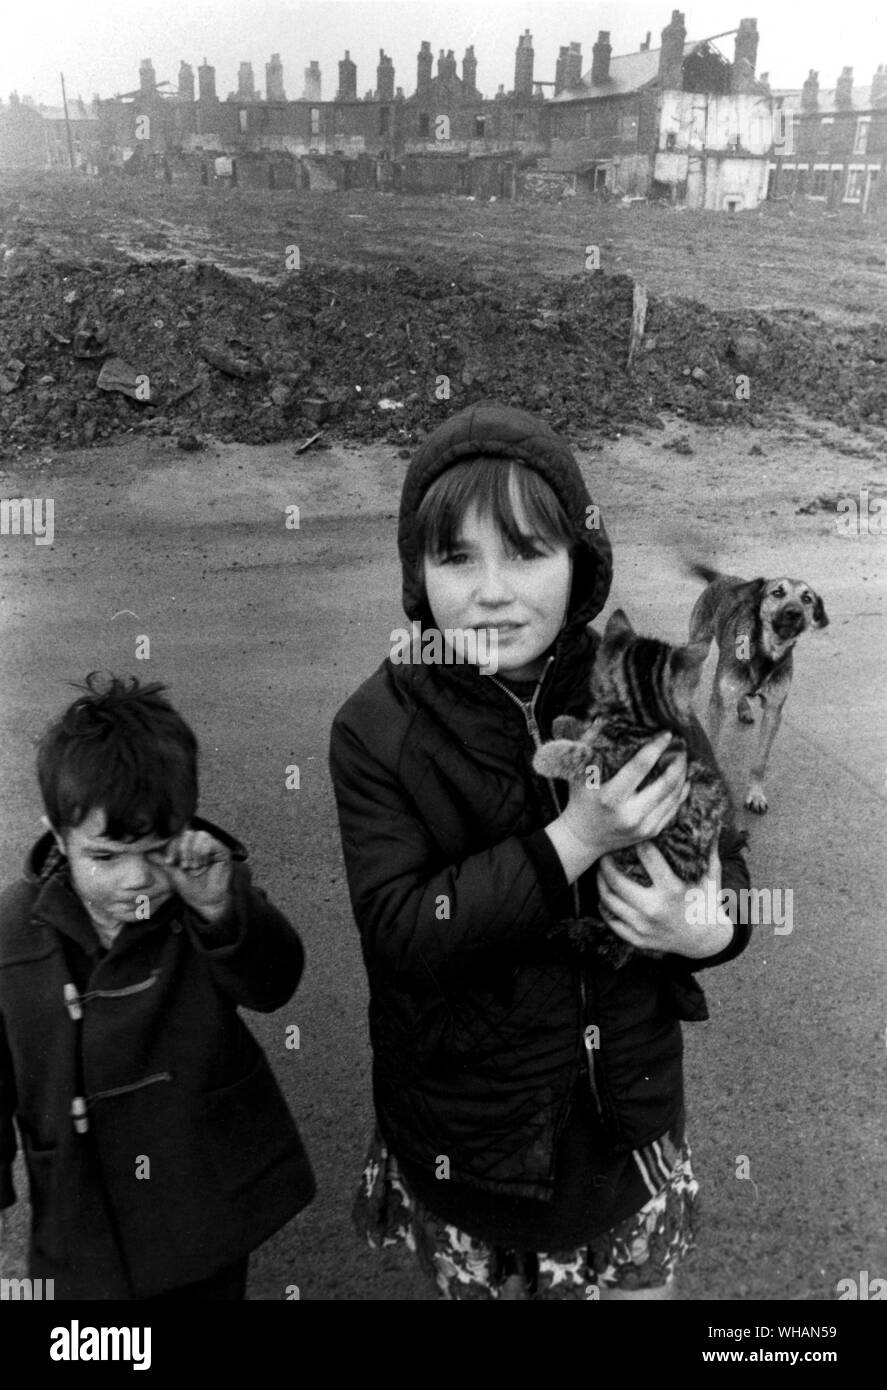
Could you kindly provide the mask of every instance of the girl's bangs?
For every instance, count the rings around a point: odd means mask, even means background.
[[[532,469],[518,462],[491,458],[483,458],[456,465],[435,481],[422,500],[416,517],[420,552],[436,557],[446,555],[458,546],[466,515],[474,508],[481,520],[492,519],[511,548],[517,549],[535,540],[541,540],[552,548],[574,545],[575,537],[562,504],[546,481]]]

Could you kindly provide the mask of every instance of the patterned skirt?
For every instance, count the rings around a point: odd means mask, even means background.
[[[376,1128],[371,1141],[353,1213],[358,1232],[374,1248],[403,1245],[413,1253],[444,1299],[520,1298],[598,1300],[601,1288],[633,1291],[659,1288],[670,1283],[681,1260],[695,1247],[699,1186],[692,1172],[690,1147],[685,1143],[677,1150],[670,1173],[660,1189],[639,1211],[579,1249],[521,1252],[487,1244],[435,1216],[410,1192],[395,1157]]]

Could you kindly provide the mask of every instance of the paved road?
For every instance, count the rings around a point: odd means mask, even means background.
[[[249,842],[257,879],[299,926],[309,957],[304,983],[293,1003],[276,1015],[249,1020],[272,1060],[316,1160],[320,1191],[314,1204],[254,1257],[250,1297],[275,1300],[296,1282],[304,1299],[420,1299],[430,1295],[402,1256],[365,1251],[350,1230],[349,1211],[371,1118],[363,968],[345,890],[325,754],[334,709],[387,652],[389,631],[401,622],[393,521],[405,462],[383,448],[302,455],[282,446],[259,450],[227,445],[192,457],[144,441],[56,464],[50,485],[38,475],[0,478],[2,495],[54,495],[56,536],[51,549],[17,536],[0,540],[0,610],[3,620],[0,878],[8,882],[39,825],[31,741],[71,694],[63,683],[99,666],[163,679],[202,742],[202,810]],[[748,451],[748,436],[699,435],[693,458],[659,452],[660,438],[631,437],[583,459],[614,541],[617,563],[613,600],[626,606],[638,625],[680,640],[697,589],[674,562],[672,543],[704,545],[747,575],[777,567],[806,577],[823,592],[833,621],[827,635],[806,640],[772,766],[772,810],[751,825],[753,882],[793,892],[792,932],[761,928],[745,957],[707,980],[712,1022],[686,1028],[690,1133],[706,1199],[707,1231],[683,1283],[688,1299],[833,1299],[840,1278],[887,1276],[887,1183],[883,1106],[887,1073],[887,950],[884,933],[885,749],[884,539],[839,540],[823,515],[798,517],[794,504],[827,488],[858,486],[858,465],[817,448],[767,441],[770,461],[752,478],[730,460]],[[3,1273],[20,1273],[24,1211],[21,1207]],[[135,638],[150,636],[150,661],[134,660]],[[300,1027],[300,1051],[285,1049],[286,1024]],[[300,765],[300,790],[285,790],[286,767]],[[284,528],[288,505],[300,507],[300,529]]]

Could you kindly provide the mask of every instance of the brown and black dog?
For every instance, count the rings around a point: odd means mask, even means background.
[[[690,643],[717,641],[719,654],[709,707],[710,735],[716,755],[726,715],[734,707],[740,724],[754,724],[753,701],[759,699],[762,709],[760,736],[745,803],[752,812],[764,813],[768,806],[763,786],[768,757],[780,723],[782,711],[791,684],[794,646],[799,636],[809,628],[825,628],[829,622],[822,600],[806,581],[788,578],[746,580],[694,563],[690,571],[708,584],[692,610],[689,629]]]

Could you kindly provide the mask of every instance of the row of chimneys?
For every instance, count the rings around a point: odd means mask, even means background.
[[[853,106],[853,68],[844,66],[835,86],[835,110],[850,110]],[[819,73],[811,69],[801,91],[801,111],[814,112],[819,109]],[[872,79],[869,103],[871,107],[887,105],[887,66],[880,64]]]
[[[686,32],[684,13],[674,10],[669,24],[663,29],[658,72],[660,85],[667,89],[681,88]],[[754,88],[758,38],[756,19],[741,19],[736,35],[734,57],[731,72],[731,91],[746,92]],[[581,85],[582,65],[581,45],[575,42],[560,49],[555,76],[555,94],[576,89]],[[612,51],[609,31],[600,31],[592,50],[591,86],[604,87],[610,80],[610,63]],[[515,91],[532,86],[532,42],[528,30],[524,37],[526,46],[523,53],[519,47],[516,66]],[[649,30],[640,46],[640,52],[650,51],[651,34]]]
[[[658,71],[660,86],[666,89],[681,89],[686,33],[684,13],[674,9],[670,23],[663,29]],[[731,92],[753,91],[759,37],[755,18],[741,20],[736,35],[731,77]],[[582,76],[582,45],[575,42],[560,48],[555,75],[555,93],[580,89]],[[531,32],[527,29],[518,41],[515,59],[514,94],[522,99],[532,97],[534,86],[534,52]],[[611,44],[609,31],[600,31],[592,50],[591,87],[603,87],[610,81]],[[367,94],[381,101],[395,100],[394,67],[391,58],[380,49],[376,92]],[[357,69],[348,52],[340,63],[337,100],[357,100]],[[286,101],[280,55],[274,53],[266,67],[266,94],[269,101]],[[417,58],[417,94],[420,98],[430,90],[433,58],[430,44],[424,40]],[[240,63],[236,98],[247,102],[257,100],[252,63]],[[477,65],[473,45],[466,50],[462,64],[462,84],[466,95],[476,94]],[[215,69],[205,61],[197,70],[200,100],[216,100]],[[853,69],[845,66],[836,86],[835,101],[837,109],[851,109]],[[321,75],[318,63],[313,60],[305,72],[303,100],[321,101]],[[437,65],[438,80],[445,84],[457,80],[457,64],[453,51],[440,50]],[[801,109],[808,111],[818,110],[818,74],[811,70],[802,90]],[[178,80],[178,97],[193,102],[195,94],[194,73],[190,64],[181,62]],[[872,81],[871,106],[887,102],[887,69],[880,65]],[[144,96],[153,96],[156,86],[154,66],[148,58],[140,65],[140,90]],[[651,35],[648,31],[639,51],[649,51]],[[403,97],[402,88],[397,88],[397,97]]]
[[[381,101],[395,100],[394,66],[391,58],[380,48],[376,92],[366,94]],[[336,100],[357,100],[357,68],[346,49],[344,59],[339,64],[339,87]],[[266,97],[268,101],[286,101],[283,83],[283,67],[279,54],[273,54],[266,66]],[[258,100],[252,63],[243,61],[239,67],[236,99],[249,103]],[[303,100],[321,101],[321,71],[315,59],[304,71]],[[198,67],[198,90],[201,101],[216,99],[215,67],[205,62]],[[195,101],[194,71],[191,65],[183,61],[180,65],[178,80],[178,96],[184,100]],[[475,93],[477,64],[472,44],[466,51],[463,61],[462,82],[468,93]],[[420,90],[431,82],[432,58],[430,45],[425,41],[418,57],[418,85]],[[140,66],[140,91],[143,96],[151,98],[156,92],[156,76],[151,59],[145,59]],[[440,51],[438,62],[438,77],[445,82],[457,77],[457,66],[453,51]],[[398,87],[396,95],[402,98],[403,90]]]
[[[664,86],[679,87],[686,32],[683,14],[675,9],[671,22],[663,31],[659,74]],[[556,65],[555,93],[580,88],[582,75],[582,45],[575,42],[561,47]],[[528,29],[519,38],[515,58],[514,95],[531,98],[534,85],[534,55],[532,35]],[[753,79],[758,38],[755,20],[742,20],[737,36],[735,69],[744,66],[747,78]],[[600,31],[593,49],[592,86],[605,85],[609,79],[611,50],[609,31]],[[395,99],[394,68],[391,58],[380,50],[375,97],[383,101]],[[339,65],[339,87],[336,100],[357,99],[357,70],[348,50]],[[280,55],[274,53],[266,66],[266,96],[269,101],[286,101]],[[417,95],[427,93],[432,79],[433,57],[429,41],[423,41],[417,59]],[[248,102],[257,100],[252,63],[242,62],[239,69],[237,99]],[[215,69],[205,61],[198,69],[198,88],[201,101],[216,99]],[[472,44],[466,51],[462,63],[462,83],[467,95],[476,93],[477,62]],[[304,100],[321,100],[321,72],[315,60],[305,70]],[[453,51],[439,50],[437,78],[445,84],[457,79],[457,64]],[[181,62],[177,92],[182,99],[194,101],[194,73],[190,64]],[[156,88],[156,75],[150,58],[140,65],[140,89],[143,96],[152,97]],[[648,31],[640,51],[649,51],[651,35]]]

